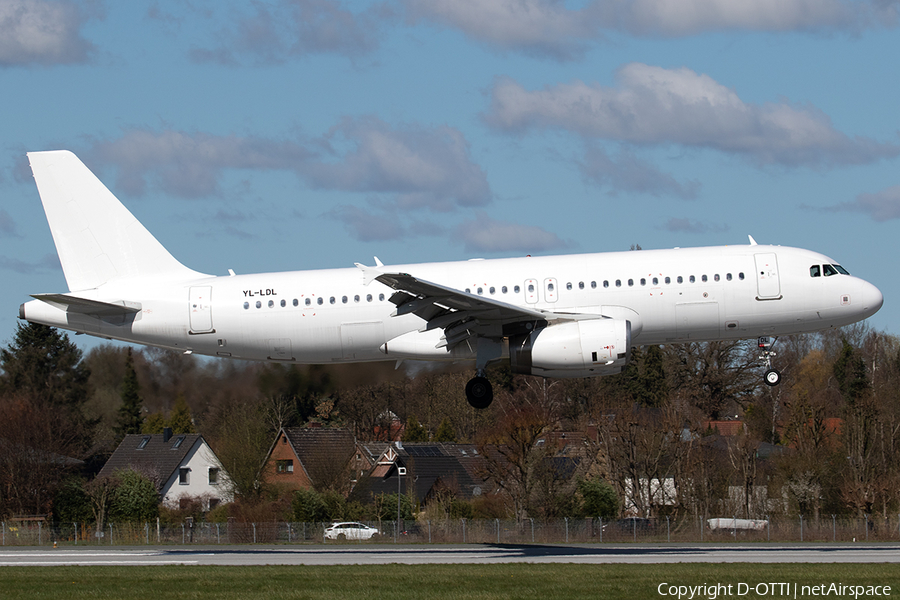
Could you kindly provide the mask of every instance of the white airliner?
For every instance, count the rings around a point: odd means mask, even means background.
[[[70,151],[30,152],[28,156],[69,289],[67,293],[36,294],[18,310],[20,319],[105,338],[212,356],[303,364],[389,360],[474,360],[476,376],[466,386],[467,400],[476,408],[488,407],[494,395],[484,369],[495,361],[508,360],[514,372],[550,377],[589,377],[621,372],[633,346],[694,341],[730,340],[811,332],[850,324],[871,316],[882,306],[883,296],[875,286],[850,274],[829,257],[807,250],[777,246],[749,245],[385,266],[376,257],[375,266],[294,272],[215,276],[195,272],[178,262]],[[779,382],[780,376],[771,366],[764,377],[771,386]]]

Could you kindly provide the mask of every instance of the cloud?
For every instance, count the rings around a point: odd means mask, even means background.
[[[0,269],[7,270],[26,275],[35,274],[39,274],[56,271],[62,273],[62,267],[56,254],[47,254],[41,260],[34,262],[30,262],[4,256],[0,256]]]
[[[96,142],[89,153],[96,160],[116,165],[118,169],[117,186],[133,195],[144,195],[149,180],[168,193],[181,197],[194,198],[211,195],[218,191],[218,182],[224,169],[252,169],[256,170],[295,169],[312,154],[297,142],[251,137],[225,136],[177,131],[154,132],[147,130],[130,130],[117,140]]]
[[[397,240],[405,236],[406,230],[400,223],[396,215],[378,215],[358,207],[347,205],[340,205],[325,214],[329,217],[343,223],[350,234],[354,239],[364,242]]]
[[[189,55],[197,62],[214,62],[222,64],[238,64],[244,57],[261,64],[279,64],[291,58],[320,54],[334,54],[356,59],[370,54],[379,48],[384,22],[391,20],[392,12],[383,5],[374,5],[361,12],[352,12],[341,2],[329,0],[282,0],[271,6],[253,3],[254,13],[235,17],[218,36],[225,40],[225,44],[210,48],[194,48]]]
[[[855,201],[844,203],[824,209],[830,211],[857,212],[867,214],[874,220],[878,222],[900,219],[900,184],[875,193],[865,193],[858,195]]]
[[[579,165],[584,177],[600,186],[608,186],[617,191],[643,193],[655,196],[672,195],[685,199],[695,199],[701,184],[697,181],[681,183],[670,175],[662,172],[651,164],[638,158],[632,152],[622,151],[613,159],[603,150],[595,147],[588,147],[584,159]]]
[[[593,15],[604,27],[638,36],[667,38],[689,36],[711,31],[816,32],[848,31],[854,32],[877,23],[890,24],[892,11],[878,0],[867,2],[844,0],[764,0],[752,2],[741,0],[693,0],[689,2],[672,2],[668,0],[612,0],[593,3]]]
[[[474,219],[462,223],[455,229],[454,238],[463,240],[466,251],[479,252],[512,252],[535,253],[567,247],[569,245],[556,235],[536,226],[530,226],[495,220],[480,211]]]
[[[374,117],[344,120],[320,140],[276,140],[258,137],[220,136],[207,133],[166,130],[158,132],[142,129],[128,130],[119,139],[96,141],[86,154],[91,160],[117,166],[117,187],[132,195],[143,195],[150,185],[178,197],[197,198],[217,194],[225,169],[274,170],[291,171],[312,188],[384,195],[383,200],[398,208],[446,211],[459,207],[484,206],[492,197],[485,173],[470,157],[468,143],[458,130],[448,127],[429,128],[413,124],[394,127]]]
[[[95,47],[83,38],[80,31],[88,17],[76,3],[66,0],[4,0],[0,5],[0,66],[11,66],[37,64],[73,64],[86,62]]]
[[[678,218],[672,217],[661,228],[662,230],[677,233],[681,233],[700,234],[714,232],[724,232],[729,230],[728,225],[720,225],[707,223],[686,218]]]
[[[570,9],[560,0],[461,0],[440,2],[433,0],[404,0],[408,22],[415,23],[424,20],[460,30],[469,37],[504,51],[517,51],[529,55],[560,60],[581,59],[589,46],[586,42],[598,36],[599,21],[591,16],[592,8]]]
[[[709,77],[686,68],[668,69],[632,62],[617,70],[617,86],[612,88],[578,81],[529,92],[515,81],[505,78],[496,81],[491,92],[491,105],[484,119],[492,127],[511,134],[523,134],[534,129],[557,129],[569,131],[590,139],[602,139],[642,145],[676,144],[688,147],[713,149],[725,153],[743,156],[760,165],[809,166],[861,164],[900,154],[900,147],[857,136],[851,138],[835,129],[826,115],[812,106],[799,107],[785,102],[758,104],[746,103],[733,91]]]
[[[397,193],[397,205],[403,208],[427,208],[444,212],[458,206],[466,207],[483,206],[490,202],[492,195],[484,171],[471,159],[467,141],[459,130],[449,127],[426,128],[418,125],[391,126],[374,117],[342,120],[320,143],[337,161],[311,160],[302,165],[302,175],[313,187],[360,192]]]
[[[898,3],[889,1],[819,0],[692,0],[686,3],[667,0],[595,0],[582,3],[578,8],[569,8],[564,0],[403,0],[408,23],[414,24],[424,20],[460,31],[467,36],[494,48],[559,60],[581,59],[590,44],[602,39],[607,32],[617,32],[639,37],[668,38],[686,37],[712,31],[740,31],[829,33],[839,31],[854,33],[873,27],[896,27],[898,20]]]
[[[17,230],[16,223],[8,212],[4,209],[0,209],[0,236],[5,237],[20,237]]]

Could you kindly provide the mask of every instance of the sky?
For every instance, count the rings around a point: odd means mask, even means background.
[[[52,0],[0,0],[0,342],[13,339],[18,308],[31,294],[67,291],[25,152],[61,149],[73,150],[182,264],[212,275],[352,266],[356,262],[384,264],[620,250],[746,244],[750,234],[760,243],[802,247],[823,253],[883,290],[886,305],[869,322],[877,329],[900,335],[900,277],[895,277],[900,214],[900,0],[418,0],[350,1],[302,0],[135,2]],[[79,335],[75,340],[85,350],[97,343]]]

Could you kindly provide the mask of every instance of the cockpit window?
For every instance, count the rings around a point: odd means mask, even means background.
[[[824,276],[826,276],[826,277],[839,274],[837,270],[831,265],[827,264],[826,263],[823,267]]]
[[[810,276],[813,277],[820,277],[821,275],[821,269],[820,265],[812,265],[810,268]]]
[[[836,264],[830,266],[834,267],[841,274],[849,275],[849,272],[841,266]]]

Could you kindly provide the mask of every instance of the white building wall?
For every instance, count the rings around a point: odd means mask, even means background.
[[[221,503],[233,501],[230,482],[227,474],[207,443],[202,438],[198,438],[194,445],[187,454],[179,467],[162,487],[162,503],[172,508],[178,508],[181,498],[201,498],[204,510],[209,510],[210,499],[214,499]],[[189,469],[186,483],[180,483],[180,471],[183,467]],[[218,469],[217,483],[210,483],[210,469]]]

